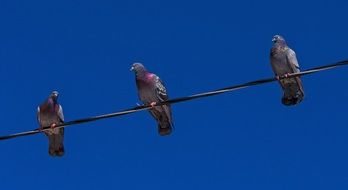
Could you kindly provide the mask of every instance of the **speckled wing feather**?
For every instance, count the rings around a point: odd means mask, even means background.
[[[160,101],[164,101],[168,100],[168,97],[166,89],[163,83],[159,77],[155,75],[154,76],[156,93],[157,97]]]
[[[171,133],[172,127],[173,125],[171,108],[170,105],[163,105],[161,106],[153,108],[155,109],[150,110],[151,115],[158,121],[159,125],[159,133],[162,135],[166,135]],[[160,101],[165,101],[169,99],[167,93],[167,91],[161,79],[156,75],[154,75],[153,80],[154,78],[155,89],[155,93],[157,97]]]

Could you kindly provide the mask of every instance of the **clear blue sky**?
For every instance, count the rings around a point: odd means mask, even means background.
[[[269,62],[269,51],[273,34],[281,34],[296,52],[302,69],[328,64],[348,58],[347,2],[343,1],[260,1],[256,0],[234,1],[105,1],[73,0],[49,1],[1,0],[0,5],[0,72],[1,86],[0,111],[0,135],[8,134],[37,128],[36,107],[54,90],[59,90],[66,121],[112,112],[134,106],[139,102],[136,91],[134,74],[128,70],[133,62],[142,62],[149,70],[158,74],[166,84],[170,97],[178,97],[260,78],[273,76]],[[297,107],[285,107],[280,102],[282,91],[277,83],[254,87],[219,96],[173,105],[173,113],[176,130],[171,136],[163,137],[158,136],[155,122],[146,111],[130,115],[67,128],[65,138],[66,155],[61,158],[53,158],[48,155],[46,137],[42,134],[14,139],[0,142],[0,179],[1,189],[152,189],[241,189],[245,190],[348,189],[348,165],[347,76],[348,68],[341,68],[303,77],[306,99]]]

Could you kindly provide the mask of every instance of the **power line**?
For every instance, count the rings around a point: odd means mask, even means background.
[[[183,97],[176,98],[161,102],[157,102],[156,106],[161,106],[167,104],[173,104],[192,100],[216,95],[233,91],[249,87],[263,84],[272,82],[278,80],[274,77],[269,78],[261,79],[227,87],[211,91],[205,92]],[[101,115],[70,121],[56,126],[55,128],[62,128],[74,125],[95,121],[108,118],[117,117],[153,108],[149,105],[141,105],[143,106],[138,106],[131,108],[108,114]],[[346,65],[348,65],[348,60],[344,60],[333,64],[317,67],[300,72],[296,73],[289,74],[288,78],[292,78],[294,77],[307,75],[322,71],[327,70]],[[29,131],[12,134],[4,136],[0,136],[0,140],[3,140],[15,138],[23,136],[33,135],[39,133],[43,131],[50,130],[49,125],[41,130],[37,129]],[[281,75],[280,79],[284,79],[285,77]]]

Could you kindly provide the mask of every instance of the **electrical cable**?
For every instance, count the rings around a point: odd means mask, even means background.
[[[157,102],[155,106],[161,106],[167,104],[174,104],[182,102],[190,101],[196,99],[212,96],[237,90],[249,87],[264,84],[279,80],[275,76],[270,78],[266,78],[248,82],[219,89],[201,93],[196,94],[188,96],[176,98],[161,102]],[[55,128],[62,128],[74,125],[95,121],[103,119],[111,118],[129,114],[150,109],[153,107],[150,105],[142,105],[131,108],[108,114],[105,114],[91,117],[65,122],[56,126]],[[348,65],[348,60],[344,60],[333,64],[317,67],[300,72],[296,73],[290,73],[287,77],[283,76],[279,76],[279,79],[298,77],[311,74],[318,72],[335,68],[346,65]],[[36,129],[29,131],[12,134],[4,136],[0,136],[0,140],[3,140],[15,138],[23,136],[33,135],[51,129],[48,125],[42,129]]]

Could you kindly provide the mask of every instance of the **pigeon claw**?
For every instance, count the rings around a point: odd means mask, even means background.
[[[286,73],[285,75],[284,73],[284,78],[289,78],[290,74],[291,73]]]
[[[155,107],[157,103],[155,102],[151,102],[150,105],[151,107]]]
[[[287,73],[281,76],[278,75],[274,77],[278,80],[288,78],[290,77],[290,73]]]
[[[54,123],[50,125],[51,129],[53,129],[58,125]]]

